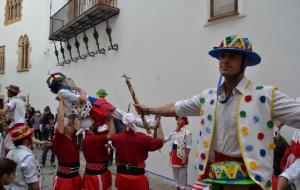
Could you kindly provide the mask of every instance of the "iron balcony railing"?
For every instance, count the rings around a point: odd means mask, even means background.
[[[67,3],[58,11],[52,16],[50,18],[50,36],[59,30],[73,21],[78,17],[82,15],[89,10],[96,6],[101,6],[109,8],[117,8],[117,0],[71,0]]]

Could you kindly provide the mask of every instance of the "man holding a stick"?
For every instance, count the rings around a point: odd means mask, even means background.
[[[273,150],[275,147],[273,140],[273,120],[276,119],[291,126],[300,126],[300,103],[282,93],[274,87],[257,85],[253,83],[243,75],[247,66],[253,66],[259,64],[261,60],[260,56],[252,50],[252,45],[249,39],[234,35],[223,38],[220,45],[209,51],[209,55],[219,60],[219,69],[221,76],[219,82],[218,87],[205,90],[201,93],[189,99],[172,103],[159,107],[147,107],[143,105],[136,105],[136,108],[145,114],[150,114],[166,116],[200,116],[200,128],[199,139],[197,143],[196,157],[198,172],[200,176],[199,181],[208,177],[210,165],[214,163],[228,161],[234,162],[233,166],[241,166],[241,168],[246,168],[246,172],[241,177],[245,180],[251,180],[253,185],[246,184],[240,185],[232,185],[232,179],[223,184],[224,189],[252,189],[250,190],[262,189],[267,190],[272,189],[273,157]],[[241,184],[237,176],[233,176],[237,183]],[[220,82],[223,76],[225,79],[224,83]],[[219,180],[214,178],[209,181]]]

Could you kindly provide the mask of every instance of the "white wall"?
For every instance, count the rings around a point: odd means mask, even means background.
[[[300,90],[297,86],[300,77],[298,53],[300,41],[298,35],[300,31],[299,21],[300,17],[300,2],[296,0],[285,1],[277,0],[243,0],[246,16],[212,25],[207,25],[207,0],[192,0],[188,1],[176,0],[162,1],[158,0],[146,1],[135,0],[125,1],[120,0],[118,4],[121,10],[119,15],[111,20],[113,41],[119,44],[119,51],[102,55],[62,67],[55,67],[56,63],[53,47],[47,40],[49,28],[49,1],[32,0],[23,2],[23,16],[22,21],[6,27],[0,25],[0,44],[6,45],[6,75],[0,75],[0,83],[4,86],[10,83],[15,83],[20,85],[25,93],[30,93],[33,106],[42,107],[49,104],[54,108],[56,104],[45,83],[48,74],[55,71],[62,71],[71,77],[90,94],[94,94],[100,88],[104,88],[108,91],[110,100],[117,106],[126,110],[128,103],[132,101],[124,81],[120,76],[125,72],[130,76],[138,97],[143,104],[155,106],[180,99],[188,98],[206,88],[216,86],[218,78],[217,61],[209,57],[207,53],[212,47],[217,45],[224,36],[234,33],[249,37],[253,43],[254,50],[262,56],[262,63],[256,67],[248,68],[246,73],[249,78],[262,84],[275,85],[292,97],[299,96]],[[32,46],[31,62],[33,66],[29,73],[16,73],[17,58],[16,54],[18,37],[26,32],[29,36]],[[171,170],[168,165],[168,156],[169,146],[165,146],[161,151],[151,154],[147,162],[148,170],[167,177],[172,178]],[[100,45],[107,48],[108,42],[105,32],[105,24],[100,24],[97,28],[100,34]],[[166,135],[176,124],[174,119],[164,119],[163,122]],[[193,166],[194,160],[191,155],[189,171],[189,185],[195,180],[196,174]],[[189,127],[193,133],[195,142],[198,132],[198,118],[193,118]],[[96,49],[90,31],[88,31],[90,49]],[[64,0],[54,2],[53,10],[58,10],[62,5]],[[85,52],[82,35],[79,35],[81,46],[81,52]],[[3,23],[3,16],[0,16],[0,23]],[[4,7],[2,1],[0,7]],[[71,39],[71,45],[75,41]]]

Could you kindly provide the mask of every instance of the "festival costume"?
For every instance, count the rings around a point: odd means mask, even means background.
[[[163,145],[163,139],[156,139],[139,132],[135,132],[131,129],[132,130],[126,130],[124,133],[116,134],[112,137],[112,145],[116,148],[116,153],[117,171],[115,185],[116,190],[125,190],[132,189],[147,190],[149,189],[149,185],[147,177],[145,173],[145,161],[148,157],[148,151],[154,151],[160,149]],[[126,126],[126,122],[122,119],[123,122]]]
[[[22,123],[22,124],[25,123],[25,106],[24,101],[20,98],[16,96],[9,98],[9,102],[5,105],[9,106],[9,108],[10,118],[12,119],[12,123],[10,124],[10,128],[14,126],[15,124]]]
[[[283,156],[283,159],[281,160],[280,167],[283,172],[280,175],[280,177],[283,177],[287,179],[290,184],[294,184],[296,188],[296,189],[300,189],[300,130],[298,129],[296,129],[293,134],[290,147],[287,148]]]
[[[176,187],[178,188],[185,189],[187,181],[187,171],[188,161],[187,163],[183,165],[182,163],[183,157],[184,159],[186,149],[191,149],[192,141],[192,135],[190,131],[188,130],[183,126],[184,127],[178,127],[171,132],[165,139],[165,141],[171,141],[172,139],[172,148],[170,154],[170,166],[172,166],[174,179],[176,183]]]
[[[14,149],[15,147],[12,141],[10,134],[10,130],[17,126],[23,125],[25,122],[25,106],[24,102],[20,97],[16,96],[9,98],[9,102],[4,106],[9,106],[9,114],[10,120],[8,133],[5,135],[4,144],[4,149],[7,153],[10,150]],[[14,92],[20,92],[20,90],[18,86],[12,85],[6,86],[7,90]]]
[[[109,158],[107,145],[108,141],[107,135],[107,131],[101,133],[93,134],[87,133],[83,141],[83,153],[86,160],[86,168],[85,173],[83,177],[83,190],[107,190],[111,188],[112,184],[111,172],[107,169],[107,163]]]
[[[274,146],[273,137],[273,119],[277,119],[292,126],[300,126],[300,104],[294,100],[289,98],[279,91],[272,87],[256,85],[244,77],[240,82],[233,90],[229,98],[222,98],[224,91],[223,87],[216,89],[208,89],[190,99],[176,102],[175,107],[175,111],[178,116],[187,116],[200,115],[200,127],[199,138],[197,142],[195,154],[198,172],[200,181],[208,176],[209,165],[216,162],[221,153],[224,157],[223,161],[230,159],[237,159],[241,161],[245,164],[249,177],[263,189],[272,189],[273,153]],[[251,45],[248,40],[235,36],[225,38],[222,42],[219,48],[216,48],[210,52],[211,56],[218,58],[220,52],[228,51],[230,52],[234,49],[246,56],[243,64],[252,65],[258,64],[260,60],[257,54],[253,54]],[[220,125],[226,129],[219,128]],[[226,140],[221,141],[222,137]],[[258,188],[259,187],[255,187],[250,190]]]
[[[57,157],[58,163],[57,173],[55,177],[54,182],[53,189],[56,190],[64,190],[69,189],[76,190],[80,190],[82,189],[82,185],[81,178],[79,174],[79,168],[80,164],[79,155],[79,150],[76,143],[76,139],[75,134],[72,138],[72,140],[67,137],[63,134],[62,134],[57,130],[56,129],[55,134],[55,135],[52,141],[52,147],[54,152]]]
[[[11,159],[17,163],[16,173],[16,177],[12,184],[8,185],[6,189],[17,190],[28,190],[29,188],[29,184],[32,183],[39,182],[40,180],[40,171],[39,169],[37,160],[35,156],[30,148],[24,145],[20,145],[15,148],[9,151],[8,155],[7,153],[7,158]],[[33,130],[27,126],[26,125],[22,125],[20,126],[14,127],[11,131],[11,137],[13,141],[19,140],[27,137],[32,134]]]
[[[103,98],[97,98],[90,96],[86,96],[87,100],[88,100],[86,104],[80,104],[80,95],[78,91],[74,90],[68,86],[62,85],[62,88],[56,93],[63,98],[64,106],[67,117],[76,117],[81,121],[80,126],[82,129],[77,132],[77,134],[88,129],[94,122],[96,126],[100,126],[104,125],[107,120],[112,117],[118,120],[122,120],[123,115],[127,113],[115,107],[109,102]],[[53,73],[47,80],[48,87],[50,88],[58,83],[62,84],[66,80],[66,76],[61,73]],[[143,123],[141,119],[137,118],[135,121],[135,124],[140,127],[143,127]],[[150,120],[148,120],[149,127],[155,127],[150,124],[154,123]]]

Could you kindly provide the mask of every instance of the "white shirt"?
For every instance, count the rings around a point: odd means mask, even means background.
[[[14,124],[19,123],[25,123],[25,105],[24,101],[20,98],[16,96],[10,98],[8,103],[5,105],[9,106],[9,110],[11,119],[12,119]]]
[[[11,159],[17,163],[16,173],[16,177],[12,184],[11,184],[7,187],[5,187],[9,190],[28,190],[28,184],[36,182],[39,182],[39,174],[37,162],[35,157],[33,153],[28,147],[23,145],[19,145],[19,146],[12,150],[7,154],[7,158]]]
[[[80,95],[78,91],[76,91],[72,90],[72,91],[66,89],[62,89],[56,94],[60,95],[63,99],[64,107],[66,115],[69,116],[74,115],[79,116],[83,118],[87,117],[89,114],[90,109],[91,111],[91,104],[88,100],[86,104],[80,104]],[[87,97],[88,99],[88,96]]]
[[[297,190],[300,189],[300,159],[296,159],[298,160],[295,160],[293,164],[292,164],[279,176],[284,177],[289,180],[287,181],[290,183],[296,184],[295,185]]]
[[[213,141],[213,146],[212,146],[214,150],[223,154],[234,157],[240,157],[241,153],[237,136],[237,129],[236,125],[237,121],[236,114],[239,98],[244,92],[244,87],[249,81],[245,76],[233,90],[230,99],[226,103],[222,104],[218,102],[217,106],[216,119],[216,128]],[[277,119],[288,125],[293,126],[299,126],[300,129],[300,103],[294,99],[288,97],[284,94],[278,90],[275,90],[274,104],[273,115],[273,119]],[[199,116],[200,107],[201,105],[199,100],[200,98],[200,94],[188,99],[175,102],[175,111],[177,115],[181,117],[186,116]],[[221,87],[221,100],[224,95],[224,91]]]

